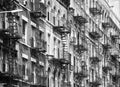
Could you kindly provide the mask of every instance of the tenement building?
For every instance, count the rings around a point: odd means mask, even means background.
[[[50,0],[0,0],[0,87],[120,87],[120,19],[116,15],[109,4],[111,0]]]

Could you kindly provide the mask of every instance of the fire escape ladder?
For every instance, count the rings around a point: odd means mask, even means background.
[[[63,48],[63,58],[68,60],[69,55],[68,54],[68,47],[67,38],[67,34],[62,34],[62,38]]]
[[[15,40],[21,39],[21,37],[18,33],[18,28],[16,20],[17,22],[17,15],[16,14],[8,13],[7,15],[8,19],[8,23],[9,25],[7,30],[8,30],[9,37],[8,35],[8,37]]]

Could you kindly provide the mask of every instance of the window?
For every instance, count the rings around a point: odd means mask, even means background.
[[[60,58],[60,41],[58,41],[58,58]]]
[[[31,0],[31,10],[32,10],[36,9],[34,7],[34,0]]]
[[[56,45],[56,38],[54,38],[54,46],[53,50],[54,56],[56,53],[56,47],[55,49]]]
[[[58,19],[58,26],[60,26],[60,21]]]
[[[55,26],[55,17],[53,17],[53,23]]]
[[[23,76],[26,76],[27,72],[27,60],[23,58],[23,59],[22,72]]]
[[[31,46],[32,47],[34,47],[34,38],[32,36],[30,40]]]
[[[49,13],[48,11],[48,15],[47,18],[49,22]]]
[[[50,53],[50,34],[48,34],[48,53]]]
[[[26,31],[27,22],[23,20],[22,23],[23,29],[22,32],[24,36]]]

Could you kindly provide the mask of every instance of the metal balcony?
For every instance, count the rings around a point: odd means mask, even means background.
[[[118,81],[120,77],[120,74],[114,74],[113,76],[112,74],[112,79],[113,83],[119,82]]]
[[[37,41],[37,46],[35,47],[31,47],[31,51],[38,52],[40,52],[45,53],[47,50],[47,42],[45,40],[39,39],[39,41]]]
[[[70,0],[57,0],[58,2],[66,8],[68,8],[70,4]]]
[[[101,60],[97,57],[90,57],[91,64],[96,64],[100,62]]]
[[[101,15],[102,14],[100,9],[96,8],[98,7],[92,7],[94,8],[89,8],[89,11],[94,15]]]
[[[102,80],[100,78],[94,81],[89,82],[90,86],[92,87],[96,87],[102,84]]]
[[[105,30],[107,28],[111,28],[112,27],[110,23],[108,22],[104,22],[103,24],[102,22],[102,26]]]
[[[18,32],[18,22],[17,24],[18,19],[18,15],[10,13],[7,14],[7,20],[8,18],[7,23],[8,25],[6,29],[4,28],[0,29],[0,37],[4,39],[6,39],[7,38],[16,40],[21,39],[21,36]]]
[[[75,73],[74,74],[77,80],[78,79],[82,79],[87,77],[88,75],[88,74],[87,70],[82,70],[82,71]]]
[[[109,44],[104,44],[102,45],[104,50],[108,50],[112,48],[113,47]]]
[[[95,31],[96,32],[89,32],[89,35],[92,39],[97,40],[101,37],[99,33]]]
[[[116,64],[118,56],[119,55],[110,55],[111,59],[110,57],[110,62]]]
[[[120,39],[119,36],[120,35],[111,35],[111,39],[113,42],[114,44],[118,38],[119,39]]]
[[[58,34],[68,33],[66,34],[70,33],[70,29],[66,28],[68,27],[62,26],[53,26],[53,29],[54,31],[60,33]]]
[[[88,50],[84,45],[80,44],[81,45],[76,45],[74,46],[76,50],[78,53],[82,53]]]
[[[74,16],[74,18],[76,22],[80,23],[81,24],[79,25],[84,24],[88,22],[86,18],[82,16]]]
[[[0,29],[0,37],[4,39],[8,39],[6,38],[17,40],[22,38],[20,34],[16,32],[17,33],[15,33],[9,29]]]
[[[0,2],[0,9],[5,10],[7,9],[9,11],[15,9],[17,7],[15,3],[13,3],[17,0],[0,0],[1,4]]]
[[[63,68],[63,65],[67,65],[70,64],[70,61],[62,58],[58,59],[59,58],[53,58],[48,61],[55,65]]]
[[[61,66],[61,64],[60,59],[56,58],[53,58],[48,61],[54,65],[62,67]]]
[[[13,84],[17,85],[17,84],[21,78],[18,74],[14,74],[14,72],[11,72],[11,74],[8,70],[8,72],[0,72],[0,83],[10,83],[10,81],[12,85]]]
[[[35,10],[31,11],[30,15],[31,13],[31,17],[32,16],[35,18],[41,18],[39,17],[44,18],[46,17],[46,7],[45,3],[39,2],[37,1],[39,0],[35,0],[36,5],[35,6]],[[39,4],[38,5],[38,3],[39,3]]]
[[[60,60],[61,64],[68,64],[66,65],[70,64],[70,60],[68,60],[64,58],[63,58],[61,59]]]
[[[107,73],[109,71],[113,69],[111,67],[107,65],[108,66],[103,66],[102,68],[103,72]]]

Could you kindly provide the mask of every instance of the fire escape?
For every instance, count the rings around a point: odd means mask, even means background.
[[[83,79],[88,77],[88,73],[87,66],[85,61],[81,61],[81,71],[75,72],[74,71],[74,76],[77,81],[77,83],[81,83]]]
[[[102,68],[102,69],[105,74],[105,76],[108,72],[109,71],[113,70],[111,69],[113,68],[109,65],[111,64],[106,64],[108,65],[104,65]]]
[[[63,26],[54,26],[53,29],[58,31],[61,35],[61,38],[63,46],[63,58],[57,59],[56,58],[57,62],[58,62],[60,63],[56,63],[60,65],[63,71],[63,78],[64,76],[63,82],[64,84],[68,84],[68,76],[70,76],[66,73],[68,73],[68,66],[70,63],[68,49],[68,42],[67,41],[68,37],[67,37],[70,32],[69,28],[68,30],[67,27]]]
[[[3,70],[4,71],[0,72],[0,76],[1,80],[0,81],[1,83],[5,83],[6,86],[18,85],[16,84],[20,81],[16,80],[21,78],[20,77],[18,73],[18,69],[16,61],[17,61],[17,51],[15,47],[16,46],[16,42],[21,38],[19,34],[18,33],[18,28],[17,24],[18,18],[17,20],[18,15],[15,13],[7,13],[8,25],[8,27],[7,28],[3,27],[4,28],[0,29],[0,37],[3,41],[1,48],[3,52],[3,66],[2,64],[3,68]]]
[[[103,44],[102,43],[103,50],[104,55],[105,54],[112,48],[111,44],[107,43]]]
[[[32,10],[30,13],[30,15],[34,18],[45,18],[46,16],[46,7],[45,3],[41,2],[39,1],[41,0],[35,0],[35,3],[31,2]],[[34,7],[35,5],[35,9]]]
[[[57,0],[58,2],[66,8],[68,8],[70,4],[70,0]]]
[[[107,20],[103,22],[102,25],[103,28],[106,29],[112,28],[111,21],[110,23],[110,18],[108,17],[105,19]]]
[[[91,57],[90,56],[90,61],[92,65],[96,65],[97,64],[101,61],[99,57],[95,56]]]
[[[119,35],[115,34],[117,35],[110,35],[111,37],[111,41],[113,44],[117,42],[117,41],[119,38],[120,40]]]
[[[79,24],[82,25],[88,22],[86,18],[87,17],[85,17],[81,15],[82,16],[74,16],[75,21]]]
[[[107,28],[108,29],[112,27],[109,22],[104,22],[103,24],[102,22],[102,26],[105,30]]]
[[[92,13],[95,17],[95,15],[101,15],[102,13],[100,9],[101,9],[100,5],[94,0],[91,0],[89,1],[93,3],[89,4],[93,6],[90,6],[89,10],[91,14]]]
[[[78,41],[77,45],[74,45],[75,50],[80,54],[86,51],[87,51],[87,47],[85,45],[87,44],[85,38],[85,31],[84,33],[85,29],[85,24],[88,23],[87,18],[88,17],[84,14],[79,15],[75,16],[74,15],[74,19],[77,25],[78,23],[80,30],[79,29],[80,32],[78,34],[78,38],[77,36]],[[83,34],[83,37],[81,37],[82,43],[80,44],[79,42],[80,34]],[[81,29],[82,27],[83,25],[84,30]]]
[[[97,40],[102,37],[100,35],[97,31],[92,31],[94,32],[89,32],[89,36],[94,40]]]
[[[109,60],[110,64],[115,65],[113,66],[117,67],[117,64],[118,60],[116,60],[120,57],[116,54],[112,54],[114,55],[110,55],[110,59]]]
[[[116,74],[112,74],[112,81],[115,86],[119,81],[120,77],[120,74],[118,73],[114,73]]]
[[[96,77],[96,79],[90,82],[89,83],[90,87],[100,87],[98,86],[102,84],[102,79],[100,77]]]

